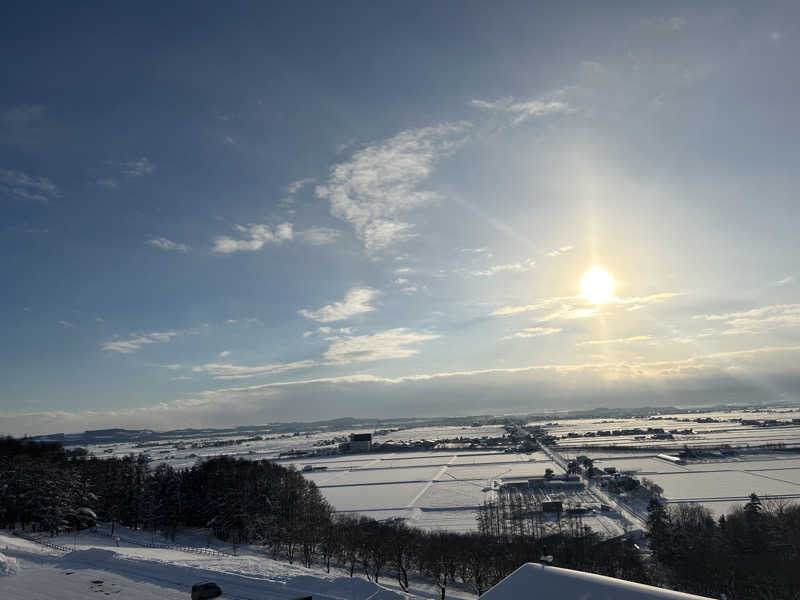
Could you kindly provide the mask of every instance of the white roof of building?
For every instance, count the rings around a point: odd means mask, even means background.
[[[481,596],[479,600],[522,600],[526,599],[547,600],[712,600],[707,598],[599,575],[538,564],[526,563]]]

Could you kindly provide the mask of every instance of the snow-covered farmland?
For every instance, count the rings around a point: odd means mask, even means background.
[[[427,529],[471,530],[476,528],[475,510],[492,494],[497,481],[543,476],[547,468],[561,474],[566,461],[581,455],[590,455],[598,468],[613,467],[645,477],[662,486],[667,502],[699,501],[718,513],[745,501],[750,493],[800,500],[800,454],[770,451],[769,445],[782,444],[785,448],[800,447],[800,426],[791,420],[800,418],[800,410],[783,408],[680,413],[622,418],[565,418],[547,422],[531,422],[557,438],[556,451],[565,461],[554,462],[543,452],[506,452],[489,447],[473,450],[447,449],[403,451],[339,454],[336,445],[351,433],[372,432],[359,426],[345,430],[321,429],[302,433],[215,435],[211,432],[139,447],[131,443],[94,445],[88,450],[98,456],[146,453],[154,467],[163,462],[182,469],[205,457],[228,455],[254,460],[267,458],[299,469],[306,478],[315,482],[336,511],[364,513],[378,519],[403,518],[410,524]],[[501,424],[470,426],[424,426],[374,432],[373,443],[429,443],[436,440],[499,438],[507,433]],[[736,450],[732,456],[691,459],[680,465],[657,456],[662,452],[677,453],[686,446],[696,449],[719,448],[729,445]],[[608,535],[621,530],[620,520],[610,513],[587,515],[584,523]],[[331,452],[317,456],[286,456],[290,452]],[[578,497],[566,499],[573,504]]]
[[[562,470],[541,452],[523,453],[492,452],[484,451],[440,451],[405,453],[372,453],[363,455],[323,457],[312,460],[281,460],[281,464],[293,464],[300,468],[306,465],[326,469],[302,473],[316,483],[325,497],[339,512],[359,512],[377,518],[404,518],[411,524],[425,529],[474,530],[476,526],[475,511],[484,502],[494,483],[502,478],[542,476],[549,467],[558,473]]]

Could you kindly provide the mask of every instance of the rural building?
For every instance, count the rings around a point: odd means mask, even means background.
[[[360,433],[358,434],[350,434],[350,452],[370,452],[372,448],[372,433]]]
[[[563,513],[563,505],[562,501],[558,500],[549,500],[541,502],[541,508],[542,512],[555,513]]]

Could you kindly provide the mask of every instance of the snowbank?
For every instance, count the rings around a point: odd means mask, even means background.
[[[0,576],[5,576],[16,575],[19,570],[16,558],[8,557],[0,552]]]
[[[514,600],[527,597],[546,598],[555,598],[565,600],[712,600],[707,598],[589,573],[531,563],[527,563],[500,582],[479,598],[482,600]]]

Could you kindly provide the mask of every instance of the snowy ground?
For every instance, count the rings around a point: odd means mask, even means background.
[[[433,451],[409,453],[373,453],[348,457],[338,456],[322,458],[278,461],[282,464],[292,464],[301,470],[306,464],[327,469],[303,474],[314,481],[328,501],[340,512],[358,512],[378,519],[403,518],[411,525],[424,529],[445,529],[453,531],[467,531],[477,529],[475,513],[490,493],[494,482],[503,478],[541,476],[550,467],[556,472],[562,471],[542,452],[522,453],[505,453],[494,451]]]
[[[608,451],[586,451],[584,453],[594,459],[594,464],[600,468],[614,466],[620,471],[634,471],[638,477],[649,479],[663,488],[663,496],[668,503],[699,503],[707,507],[717,516],[730,512],[734,508],[747,502],[749,495],[754,492],[762,498],[778,498],[793,502],[800,502],[800,460],[796,455],[781,453],[743,453],[739,456],[722,459],[693,460],[683,465],[671,463],[654,455],[625,456],[617,457],[610,456]]]
[[[81,600],[108,596],[121,600],[128,598],[139,600],[188,600],[192,584],[213,580],[223,589],[223,599],[254,600],[286,599],[309,595],[322,600],[399,600],[403,598],[435,598],[434,589],[421,585],[412,588],[413,594],[401,594],[389,579],[384,579],[380,586],[359,577],[350,578],[340,572],[328,574],[319,569],[309,569],[272,560],[245,550],[244,555],[215,557],[168,549],[140,547],[122,542],[119,546],[109,537],[82,532],[76,541],[70,536],[46,540],[72,547],[76,542],[76,550],[67,554],[51,550],[40,545],[0,531],[0,552],[19,563],[18,574],[0,578],[0,597],[4,600]],[[459,598],[475,597],[458,590],[448,590],[448,597]],[[122,531],[125,537],[148,537],[140,532]]]

